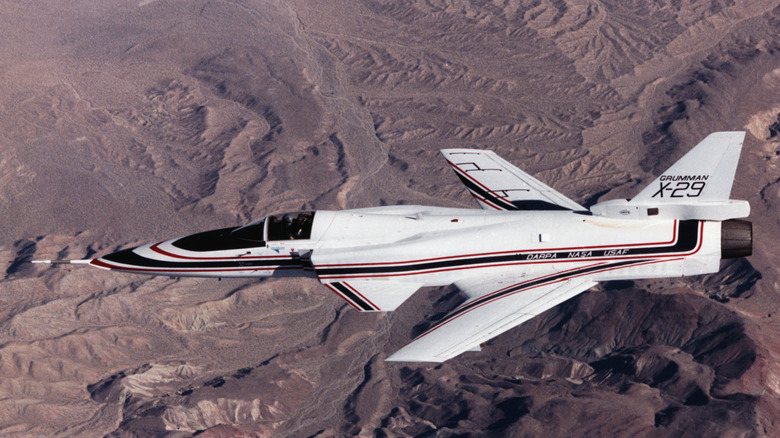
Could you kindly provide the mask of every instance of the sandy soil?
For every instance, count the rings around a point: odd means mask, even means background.
[[[480,353],[468,353],[438,366],[384,363],[385,358],[463,299],[454,288],[422,290],[391,314],[359,314],[313,280],[257,281],[153,278],[105,272],[78,266],[52,268],[7,263],[0,274],[0,433],[4,436],[295,436],[775,436],[780,435],[780,244],[780,8],[775,1],[622,2],[618,1],[425,0],[52,1],[41,3],[2,1],[0,68],[0,259],[89,258],[138,244],[246,222],[275,212],[305,208],[337,209],[408,203],[477,207],[437,153],[443,147],[487,147],[586,206],[601,200],[629,197],[711,131],[748,130],[732,195],[751,202],[755,234],[754,256],[724,264],[722,272],[704,277],[604,284],[495,339]]]

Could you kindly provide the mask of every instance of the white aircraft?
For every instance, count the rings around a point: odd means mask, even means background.
[[[154,275],[216,277],[314,277],[359,311],[392,311],[421,287],[456,285],[469,299],[387,360],[441,362],[470,350],[478,350],[484,342],[583,292],[601,281],[697,275],[719,271],[720,259],[749,256],[752,251],[752,223],[736,219],[749,216],[749,203],[729,198],[745,132],[718,132],[710,135],[631,200],[614,200],[596,204],[588,210],[487,150],[449,149],[440,151],[481,206],[483,210],[418,206],[392,206],[339,211],[304,211],[272,215],[242,227],[219,229],[124,250],[85,262],[102,269]]]

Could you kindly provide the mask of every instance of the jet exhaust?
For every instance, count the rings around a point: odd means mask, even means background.
[[[738,219],[731,219],[722,222],[721,227],[721,259],[727,259],[745,257],[752,255],[752,222]]]

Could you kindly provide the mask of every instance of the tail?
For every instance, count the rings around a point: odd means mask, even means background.
[[[594,205],[591,209],[594,215],[605,216],[643,218],[655,216],[661,218],[713,220],[724,220],[749,216],[750,206],[746,201],[734,200],[729,199],[745,134],[744,130],[736,132],[717,132],[709,135],[665,172],[629,201],[608,201]]]

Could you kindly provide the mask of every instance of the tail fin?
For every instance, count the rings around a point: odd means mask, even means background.
[[[720,201],[729,199],[731,189],[745,135],[744,130],[735,132],[717,132],[709,135],[677,162],[631,200],[632,203],[671,203],[705,201]]]
[[[629,201],[609,201],[594,205],[590,210],[596,215],[605,216],[641,218],[655,216],[661,218],[717,220],[745,217],[749,215],[750,207],[746,201],[730,200],[729,198],[745,134],[744,130],[735,132],[717,132],[709,135],[678,161],[637,195]]]

